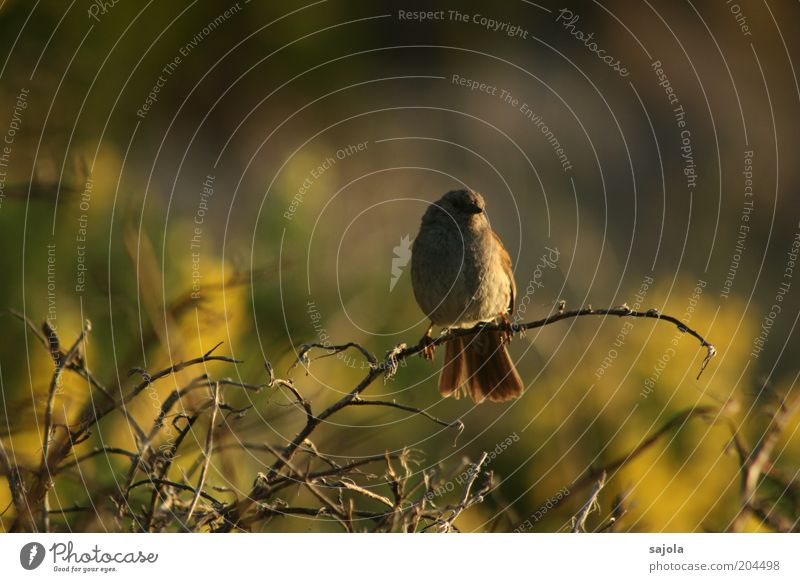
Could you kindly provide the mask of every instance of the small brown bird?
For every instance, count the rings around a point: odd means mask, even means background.
[[[500,318],[508,322],[507,313],[513,313],[515,286],[510,258],[498,236],[492,229],[484,212],[484,199],[479,193],[469,190],[452,190],[429,207],[422,218],[420,230],[412,246],[411,274],[414,293],[418,304],[432,322],[426,337],[434,325],[450,328],[468,328]],[[445,347],[445,359],[439,381],[439,391],[445,397],[453,394],[457,399],[462,389],[477,403],[487,398],[491,401],[500,402],[521,396],[523,385],[504,344],[504,331],[483,330],[476,333],[449,341]]]

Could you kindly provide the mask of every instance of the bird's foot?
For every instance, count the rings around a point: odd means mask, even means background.
[[[506,343],[510,342],[513,338],[514,333],[515,329],[514,324],[509,318],[506,313],[500,313],[499,315],[500,323],[498,324],[500,328],[500,335],[501,343]]]
[[[434,339],[432,335],[432,329],[433,325],[431,324],[423,336],[420,341],[423,347],[420,353],[421,357],[427,360],[433,360],[435,353],[435,346]]]

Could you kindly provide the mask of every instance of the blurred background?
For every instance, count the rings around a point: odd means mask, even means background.
[[[484,531],[557,531],[567,528],[591,489],[572,489],[595,468],[611,466],[591,527],[631,531],[722,531],[730,528],[741,507],[742,467],[732,442],[754,447],[768,435],[777,411],[797,393],[800,215],[796,145],[800,91],[794,66],[800,56],[790,25],[800,16],[796,3],[677,3],[375,2],[74,2],[0,3],[0,233],[2,276],[0,287],[0,440],[18,465],[35,468],[41,453],[43,411],[54,366],[50,355],[11,310],[54,327],[67,347],[90,319],[85,361],[115,396],[128,392],[132,367],[155,371],[213,348],[244,363],[209,365],[209,373],[255,383],[266,382],[265,360],[319,410],[352,388],[365,373],[357,351],[291,368],[301,344],[357,342],[380,357],[399,343],[415,344],[428,326],[411,293],[408,250],[426,206],[450,189],[467,186],[484,193],[489,217],[515,262],[518,321],[533,321],[565,306],[654,308],[677,317],[714,343],[720,354],[696,380],[705,352],[692,337],[656,320],[582,317],[528,332],[509,348],[527,388],[522,399],[501,405],[440,398],[435,384],[442,359],[405,361],[393,379],[373,384],[363,397],[393,400],[466,425],[454,446],[454,432],[401,410],[365,406],[342,412],[320,429],[314,444],[334,460],[414,448],[423,467],[446,473],[512,439],[490,463],[497,486],[490,496],[458,517],[461,530]],[[244,417],[220,424],[217,443],[267,442],[285,446],[304,423],[283,392],[266,389],[256,394],[230,394],[232,405],[252,406]],[[117,529],[103,506],[128,460],[102,456],[56,481],[51,506],[98,504],[94,520],[74,522],[68,513],[53,519],[59,529]],[[760,490],[763,513],[797,528],[799,447],[797,415],[785,419]],[[208,482],[243,495],[274,457],[256,452],[213,458]],[[54,423],[70,424],[93,397],[84,380],[67,375],[54,403]],[[135,447],[126,418],[112,414],[76,450],[105,446]],[[311,517],[289,517],[269,522],[272,531],[329,531],[331,523]],[[149,427],[156,413],[152,398],[133,401],[128,412]],[[187,436],[185,467],[202,451],[206,425]],[[187,371],[157,386],[159,399],[194,376]],[[752,532],[772,529],[752,514],[739,527]],[[12,504],[4,475],[0,483],[0,510]],[[1,518],[5,531],[15,516],[11,506]]]

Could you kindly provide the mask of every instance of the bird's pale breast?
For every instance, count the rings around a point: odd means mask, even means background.
[[[482,321],[489,321],[508,311],[511,292],[511,282],[500,261],[501,252],[490,228],[475,232],[449,225],[443,226],[430,224],[423,227],[414,242],[412,253],[412,280],[415,296],[420,306],[434,324],[447,327],[468,327]]]

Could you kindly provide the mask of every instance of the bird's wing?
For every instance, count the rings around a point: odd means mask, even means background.
[[[510,294],[509,313],[513,314],[514,310],[516,292],[516,288],[511,259],[500,238],[494,230],[492,230],[493,238],[497,248],[502,268],[508,279],[510,284]]]

